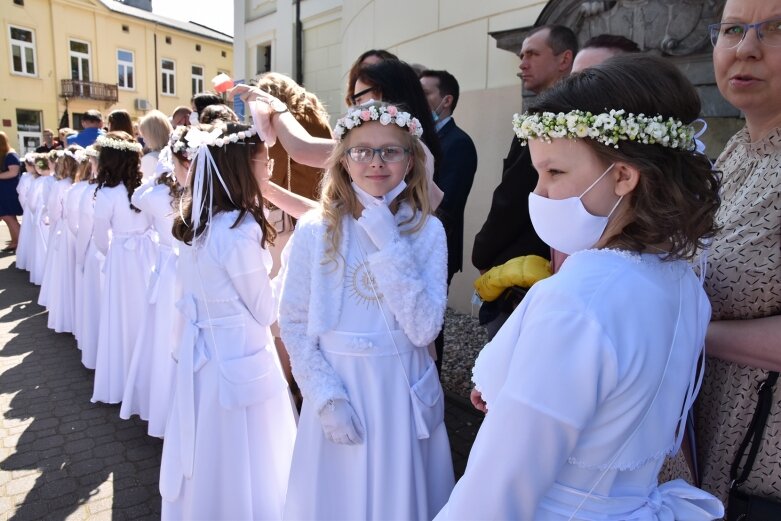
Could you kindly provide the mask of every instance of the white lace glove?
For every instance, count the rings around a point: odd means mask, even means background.
[[[322,428],[327,439],[333,443],[349,445],[360,444],[363,442],[364,431],[359,418],[348,401],[343,399],[329,400],[327,404],[322,408],[319,414]]]
[[[366,232],[377,248],[381,250],[399,237],[399,232],[393,215],[387,205],[383,204],[378,204],[373,206],[365,208],[357,222]]]

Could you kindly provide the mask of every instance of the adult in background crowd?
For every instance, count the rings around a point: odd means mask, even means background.
[[[442,152],[437,185],[445,192],[438,214],[443,223],[446,233],[448,253],[448,287],[455,273],[461,271],[463,263],[463,235],[465,206],[470,192],[477,167],[477,152],[473,142],[469,135],[456,125],[452,115],[458,103],[460,91],[459,84],[453,75],[443,70],[426,70],[421,73],[420,81],[431,109]],[[441,371],[444,343],[444,327],[435,341],[437,357],[437,366]]]
[[[398,60],[399,58],[394,54],[386,50],[378,49],[372,49],[362,53],[355,61],[348,72],[347,91],[346,89],[345,103],[348,107],[356,104],[354,99],[356,96],[355,85],[360,69],[365,66],[369,65],[373,65],[385,60]]]
[[[475,238],[472,255],[472,263],[481,273],[521,256],[536,255],[546,259],[550,259],[550,249],[537,235],[531,223],[528,208],[528,197],[537,184],[538,176],[532,165],[528,149],[522,146],[514,135],[509,152],[505,159],[501,182],[494,191],[491,207],[487,219]],[[524,40],[519,54],[521,61],[519,74],[525,89],[538,94],[548,89],[561,79],[569,75],[578,46],[575,34],[567,27],[552,25],[535,28]],[[518,303],[511,290],[507,290],[492,302],[484,302],[480,310],[480,322],[486,326],[489,338],[493,337]]]
[[[19,157],[15,150],[11,148],[6,134],[0,131],[0,218],[9,228],[11,239],[3,251],[13,252],[17,249],[20,227],[17,217],[23,213],[18,197],[17,188],[20,175],[20,162]]]
[[[113,132],[120,131],[125,132],[136,138],[136,131],[130,114],[125,109],[117,109],[108,114],[108,131]]]
[[[713,313],[706,340],[707,359],[705,376],[696,410],[695,428],[702,486],[726,501],[733,476],[730,470],[741,442],[747,435],[758,401],[758,387],[769,378],[769,371],[781,371],[781,95],[781,2],[761,0],[727,0],[721,22],[711,27],[715,78],[721,94],[745,115],[746,126],[729,141],[714,167],[723,173],[722,203],[716,221],[721,227],[711,246],[705,288],[712,302]],[[747,481],[738,484],[738,490],[776,501],[775,510],[767,519],[781,519],[781,468],[778,451],[781,440],[781,389],[771,387],[768,414],[763,437],[751,447],[758,451]],[[728,510],[737,508],[730,495]],[[745,461],[737,470],[745,469]]]
[[[190,122],[190,114],[192,113],[192,109],[188,107],[184,106],[178,106],[173,112],[171,116],[170,121],[172,128],[175,128],[179,126],[189,126]]]
[[[54,139],[54,136],[52,130],[48,128],[43,131],[43,143],[38,147],[35,150],[36,153],[47,153],[53,150],[63,148],[60,142]]]
[[[85,148],[95,142],[100,135],[104,135],[102,114],[96,110],[88,110],[81,119],[82,131],[67,137],[67,145],[77,144]]]
[[[605,34],[601,34],[587,40],[577,53],[573,62],[572,73],[579,72],[586,68],[600,64],[609,58],[621,54],[630,53],[639,53],[640,49],[637,43],[621,35]]]

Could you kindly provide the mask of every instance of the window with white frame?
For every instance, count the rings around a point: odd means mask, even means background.
[[[91,80],[90,48],[88,42],[73,40],[69,40],[69,53],[71,69],[71,79],[88,82]]]
[[[164,59],[161,62],[161,93],[169,95],[175,95],[175,61]]]
[[[117,85],[119,88],[131,90],[135,89],[134,78],[134,56],[133,52],[119,49],[117,52],[117,62],[118,72]]]
[[[34,32],[30,30],[12,26],[9,26],[10,36],[10,43],[12,58],[12,70],[14,73],[33,76],[37,75]]]
[[[192,67],[192,92],[193,96],[200,93],[204,92],[204,74],[203,67],[194,65]]]

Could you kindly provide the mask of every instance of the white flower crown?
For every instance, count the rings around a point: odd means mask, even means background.
[[[237,143],[238,141],[248,139],[257,133],[256,127],[252,126],[245,130],[223,136],[223,128],[217,127],[212,130],[207,132],[196,127],[189,127],[184,131],[180,131],[172,136],[171,150],[175,153],[179,153],[184,152],[188,159],[192,159],[201,145],[221,147],[229,143]],[[182,127],[177,127],[177,131]]]
[[[87,158],[91,157],[95,157],[96,159],[99,155],[99,151],[92,145],[88,145],[84,150],[84,153]]]
[[[407,112],[401,111],[394,105],[382,105],[378,107],[374,104],[366,107],[358,107],[348,110],[347,114],[338,120],[334,129],[334,133],[337,138],[341,140],[347,131],[369,121],[378,121],[383,125],[388,125],[394,123],[401,128],[407,127],[409,132],[419,138],[423,135],[423,129],[418,119],[413,117]]]
[[[542,139],[548,142],[555,138],[592,138],[608,146],[618,147],[618,143],[625,140],[648,144],[657,144],[665,147],[691,151],[695,150],[695,131],[693,127],[673,118],[664,119],[661,115],[651,116],[628,114],[623,110],[615,110],[595,115],[589,112],[574,110],[568,113],[514,114],[513,119],[513,129],[524,145],[531,139]]]
[[[94,145],[104,148],[112,148],[117,150],[141,153],[143,149],[140,143],[133,141],[133,142],[114,139],[107,136],[99,136]]]

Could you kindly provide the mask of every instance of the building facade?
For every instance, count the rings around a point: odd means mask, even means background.
[[[584,0],[496,0],[480,2],[465,0],[234,0],[235,33],[234,66],[237,77],[250,78],[270,69],[300,80],[325,103],[333,119],[345,111],[344,98],[347,74],[354,60],[367,49],[387,49],[409,63],[449,71],[458,79],[462,93],[453,119],[472,137],[478,152],[478,169],[465,212],[464,243],[464,271],[453,278],[448,304],[461,312],[471,312],[472,284],[479,274],[470,264],[473,240],[486,218],[495,187],[500,183],[504,160],[513,137],[511,115],[522,110],[523,100],[517,53],[526,33],[536,25],[557,23],[572,27],[582,44],[588,37],[605,32],[624,35],[638,43],[643,51],[655,53],[674,61],[697,87],[703,100],[703,114],[710,127],[703,139],[714,157],[732,134],[743,124],[738,112],[723,100],[715,87],[707,25],[717,20],[725,0],[689,0],[673,11],[665,0],[620,0],[612,2],[595,2]]]
[[[146,9],[111,0],[3,0],[2,23],[4,35],[0,57],[0,128],[8,134],[13,147],[22,153],[39,146],[43,128],[57,129],[64,125],[80,130],[80,116],[89,109],[98,109],[104,114],[119,108],[127,110],[135,121],[154,108],[169,114],[179,105],[189,106],[192,95],[210,87],[210,79],[222,71],[231,75],[233,66],[232,38],[207,27],[162,17]],[[151,2],[134,2],[151,8]]]

